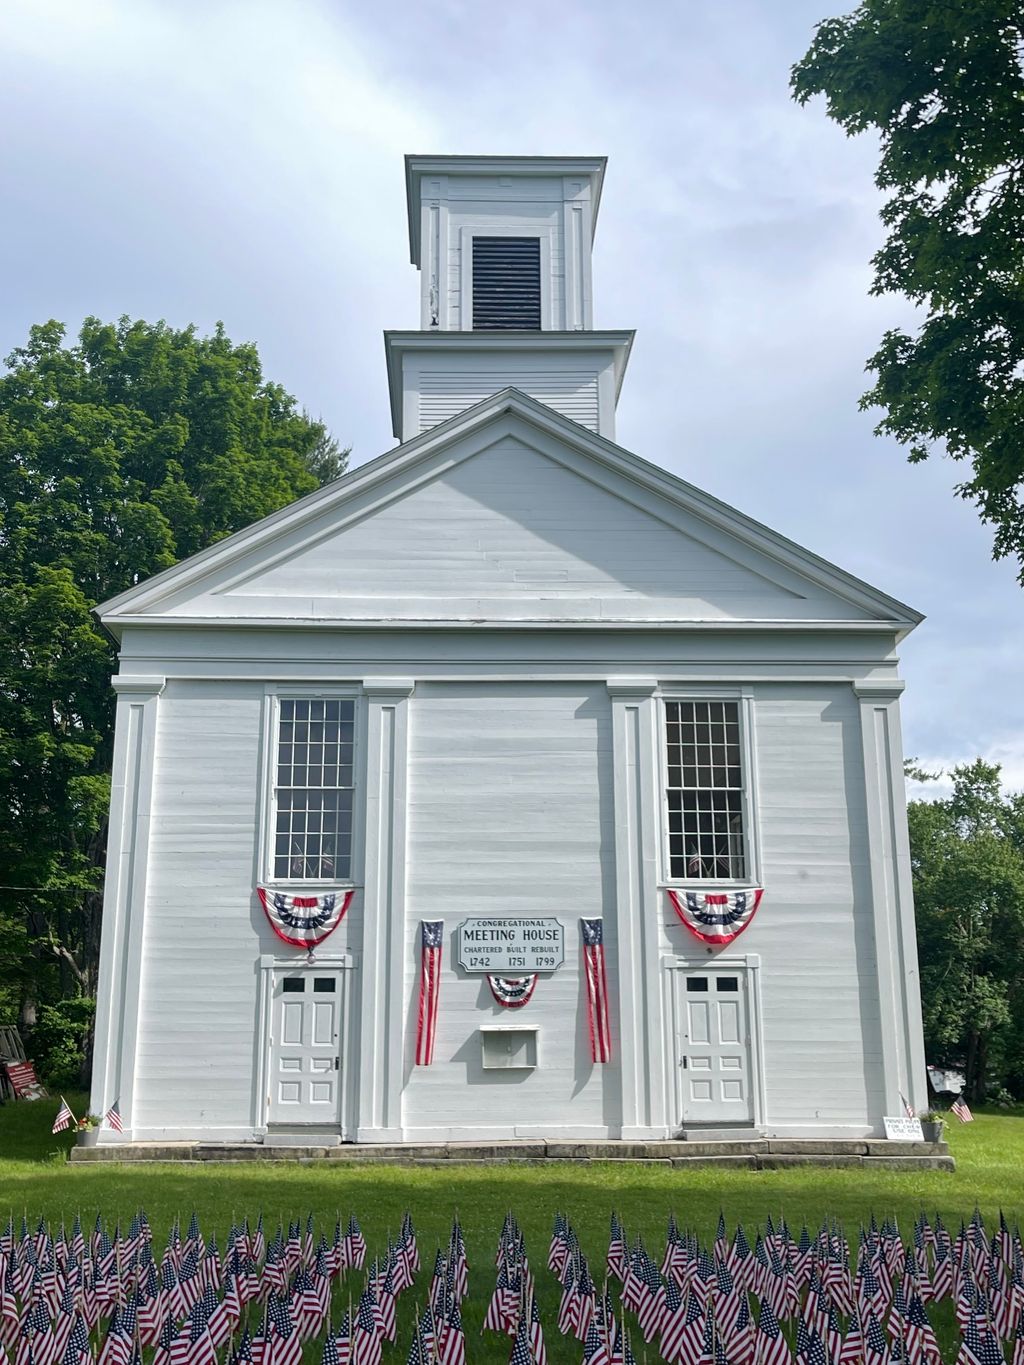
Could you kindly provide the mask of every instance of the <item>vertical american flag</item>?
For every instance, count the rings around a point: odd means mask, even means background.
[[[433,1059],[439,992],[439,984],[443,939],[443,921],[421,921],[421,975],[417,1029],[416,1065],[430,1065]]]
[[[51,1130],[55,1134],[68,1128],[74,1119],[74,1116],[63,1096],[61,1096],[61,1105]]]
[[[583,942],[583,957],[586,980],[588,1007],[588,1016],[592,1061],[599,1063],[610,1062],[611,1050],[606,969],[603,942],[603,921],[599,918],[590,919],[582,918],[581,923]]]
[[[951,1105],[951,1110],[962,1123],[972,1122],[974,1117],[962,1094],[961,1093]]]
[[[119,1107],[119,1098],[114,1101],[106,1113],[104,1121],[108,1124],[110,1128],[119,1133],[123,1131],[122,1120]]]

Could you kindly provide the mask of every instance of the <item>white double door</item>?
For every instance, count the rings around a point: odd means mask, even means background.
[[[680,1027],[677,1043],[677,1065],[683,1125],[753,1124],[754,1118],[753,1091],[753,1058],[750,991],[747,970],[743,967],[714,967],[684,970],[677,973],[677,1017]]]
[[[333,1126],[341,1123],[342,1069],[343,972],[336,969],[318,970],[315,966],[293,971],[276,970],[273,984],[269,1052],[268,1122],[273,1125],[304,1125]]]

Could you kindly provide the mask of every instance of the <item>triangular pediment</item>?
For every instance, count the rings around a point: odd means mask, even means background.
[[[829,582],[821,561],[778,554],[779,538],[648,465],[513,391],[503,403],[483,405],[363,469],[106,606],[104,620],[132,617],[297,622],[490,622],[643,623],[894,620],[888,598],[873,604],[870,590],[855,580]]]

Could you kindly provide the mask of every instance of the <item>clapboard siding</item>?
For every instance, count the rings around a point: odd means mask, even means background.
[[[769,1122],[780,1124],[826,1122],[853,1123],[882,1109],[879,1012],[874,959],[871,892],[868,877],[863,767],[858,709],[852,689],[835,687],[779,688],[766,685],[756,693],[758,785],[757,805],[766,901],[748,935],[747,950],[763,952],[763,1003]]]
[[[254,894],[260,807],[263,797],[261,761],[263,686],[225,683],[170,682],[160,700],[156,753],[156,791],[151,839],[136,1076],[136,1127],[243,1126],[251,1123],[256,1041],[258,961],[261,954],[289,953],[274,936]],[[359,938],[362,908],[358,897],[332,940],[332,951],[344,952]]]
[[[513,365],[506,356],[503,364],[487,366],[478,363],[471,367],[425,370],[419,375],[419,430],[424,431],[468,408],[506,385],[512,385],[594,432],[599,428],[598,368],[552,371],[550,367]]]
[[[205,598],[212,611],[380,618],[510,619],[515,617],[668,619],[791,618],[856,614],[851,605],[828,599],[794,576],[762,574],[756,556],[750,565],[718,548],[707,528],[694,524],[692,535],[637,507],[510,435],[334,535],[329,535]]]
[[[758,783],[755,808],[766,900],[742,941],[744,951],[762,954],[764,1028],[768,1122],[782,1125],[814,1121],[854,1122],[881,1107],[879,1008],[876,988],[859,715],[855,697],[849,687],[767,685],[756,688],[754,702]]]
[[[406,957],[407,1057],[414,1047],[420,920],[445,920],[445,958],[435,1064],[409,1070],[402,1117],[406,1128],[502,1128],[509,1132],[608,1129],[619,1117],[617,1067],[591,1065],[579,973],[579,915],[608,916],[610,985],[615,992],[614,884],[610,858],[614,840],[610,805],[610,718],[607,693],[552,686],[424,685],[417,689],[411,727]],[[504,1011],[494,1003],[484,978],[465,974],[455,964],[455,928],[467,916],[557,916],[565,927],[566,965],[539,980],[532,1004],[522,1011]],[[494,1073],[480,1067],[480,1024],[538,1024],[540,1064],[534,1073]]]

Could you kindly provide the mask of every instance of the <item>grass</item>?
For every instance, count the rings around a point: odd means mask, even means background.
[[[471,1362],[507,1360],[508,1344],[491,1335],[476,1337],[493,1283],[494,1250],[504,1212],[511,1207],[522,1227],[535,1272],[552,1365],[580,1358],[577,1342],[560,1339],[554,1326],[558,1288],[544,1267],[553,1214],[560,1208],[569,1214],[595,1272],[603,1272],[610,1211],[619,1211],[630,1237],[640,1232],[652,1253],[661,1256],[668,1213],[674,1211],[680,1224],[710,1241],[721,1209],[731,1228],[740,1220],[751,1233],[768,1215],[784,1214],[795,1234],[805,1220],[813,1233],[827,1215],[840,1219],[850,1237],[871,1214],[896,1216],[906,1237],[919,1211],[940,1215],[953,1229],[978,1206],[990,1227],[1002,1208],[1010,1222],[1024,1221],[1024,1112],[979,1113],[973,1125],[953,1125],[947,1136],[958,1164],[957,1173],[879,1171],[806,1167],[760,1172],[713,1168],[690,1171],[667,1167],[603,1163],[557,1166],[342,1167],[331,1164],[104,1166],[68,1166],[65,1159],[74,1135],[50,1133],[57,1100],[0,1107],[0,1213],[59,1221],[78,1213],[91,1223],[97,1215],[124,1223],[140,1206],[146,1209],[159,1247],[173,1218],[198,1211],[204,1232],[222,1239],[233,1219],[263,1211],[269,1233],[278,1222],[312,1213],[331,1235],[336,1214],[357,1213],[373,1257],[398,1230],[404,1210],[412,1212],[425,1265],[416,1289],[402,1298],[398,1346],[390,1354],[394,1361],[405,1360],[414,1298],[421,1302],[436,1244],[445,1242],[456,1208],[466,1236],[472,1291],[464,1314]],[[953,1338],[946,1305],[931,1314],[947,1355]],[[75,1113],[85,1112],[84,1097],[68,1096]]]

